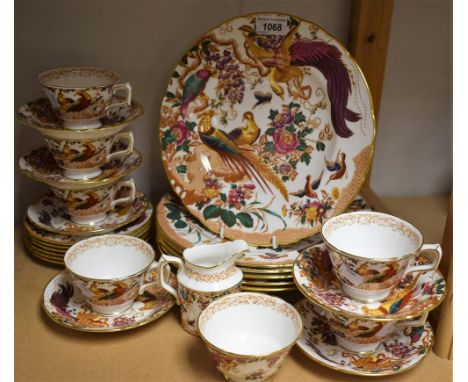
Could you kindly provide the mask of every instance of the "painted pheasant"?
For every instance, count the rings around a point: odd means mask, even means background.
[[[264,192],[268,191],[272,193],[270,185],[273,185],[282,195],[288,202],[288,191],[279,177],[273,172],[269,166],[259,161],[255,153],[249,149],[239,147],[231,137],[221,130],[214,128],[211,123],[211,118],[215,113],[210,110],[202,115],[198,125],[200,137],[203,143],[219,154],[224,163],[234,172],[247,176],[251,181],[255,181],[261,187]]]
[[[304,74],[300,67],[305,66],[310,66],[320,71],[327,81],[327,90],[331,105],[331,117],[333,126],[336,133],[339,137],[347,138],[353,135],[346,122],[358,122],[361,118],[359,114],[347,108],[348,99],[351,93],[351,83],[348,72],[341,59],[341,51],[333,45],[324,42],[301,37],[296,32],[300,22],[293,19],[294,25],[278,46],[274,49],[261,41],[265,36],[257,35],[251,26],[245,25],[238,28],[243,32],[245,39],[244,45],[248,54],[253,58],[269,69],[268,75],[270,86],[275,93],[282,98],[284,93],[280,83],[287,83],[292,80],[297,90],[295,97],[308,98],[311,90],[309,86],[301,86]]]
[[[240,127],[235,129],[228,133],[229,138],[234,141],[235,145],[243,145],[241,144],[249,145],[255,142],[258,138],[260,134],[260,129],[257,125],[254,119],[252,112],[245,112],[242,119],[247,122],[245,127]]]

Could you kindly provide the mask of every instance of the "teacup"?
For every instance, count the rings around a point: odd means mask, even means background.
[[[376,320],[364,318],[350,317],[324,309],[310,303],[312,309],[325,320],[334,334],[339,345],[345,349],[353,352],[362,353],[370,353],[374,352],[384,340],[398,329],[423,326],[427,319],[428,313],[425,313],[419,317],[413,319],[401,320]]]
[[[86,190],[64,190],[51,187],[54,194],[60,198],[65,202],[68,213],[74,223],[87,225],[94,224],[106,219],[107,213],[115,207],[120,204],[132,203],[135,199],[136,191],[135,185],[133,179],[125,181],[121,181],[115,184],[111,184],[98,188]],[[125,196],[118,196],[124,189],[129,189]]]
[[[49,137],[45,137],[46,141],[54,159],[58,166],[64,170],[64,176],[74,179],[81,179],[85,180],[97,177],[102,173],[100,167],[108,163],[114,159],[126,157],[132,153],[134,146],[134,137],[132,132],[122,132],[111,137],[95,139],[73,140],[60,139]],[[116,147],[120,141],[126,141],[127,143],[125,148],[112,152],[112,149]]]
[[[329,249],[333,270],[345,293],[354,299],[368,302],[384,300],[408,272],[420,272],[437,269],[443,252],[439,244],[423,244],[423,238],[419,230],[409,223],[392,215],[370,211],[357,211],[336,216],[328,220],[322,227],[322,236]],[[421,258],[425,261],[420,264],[414,260]]]
[[[90,67],[71,67],[48,70],[39,74],[38,78],[43,91],[48,98],[54,110],[63,121],[65,128],[77,130],[98,128],[101,124],[100,118],[104,117],[112,108],[131,104],[132,88],[129,83],[117,83],[120,79],[119,74],[109,69]],[[119,90],[124,90],[126,94],[125,101],[112,102],[114,94]]]
[[[131,307],[138,295],[145,289],[154,283],[142,285],[145,278],[149,271],[159,266],[155,260],[155,254],[153,248],[147,243],[141,239],[124,235],[103,235],[93,237],[80,241],[69,248],[64,257],[65,267],[74,280],[73,285],[78,287],[87,302],[95,312],[108,315],[116,314],[124,311]]]
[[[212,302],[200,315],[198,321],[198,330],[207,347],[216,366],[226,379],[234,381],[246,381],[250,380],[261,381],[269,380],[279,369],[283,364],[289,352],[302,333],[303,327],[300,315],[294,307],[280,298],[259,293],[241,292],[222,297]]]

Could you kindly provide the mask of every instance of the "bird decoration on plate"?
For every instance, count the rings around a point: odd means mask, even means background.
[[[347,138],[353,135],[352,130],[347,126],[347,122],[358,122],[361,118],[359,114],[347,108],[348,99],[351,93],[351,81],[346,67],[341,59],[341,52],[336,46],[320,41],[300,36],[297,32],[300,22],[291,17],[290,22],[293,26],[279,44],[271,44],[265,35],[257,34],[252,26],[244,25],[239,28],[244,35],[245,40],[244,45],[249,56],[258,61],[269,70],[268,78],[270,86],[273,92],[280,97],[284,98],[284,90],[280,84],[285,83],[289,87],[290,81],[296,89],[292,93],[292,97],[307,99],[311,94],[311,86],[303,86],[304,71],[300,67],[311,67],[320,71],[327,81],[327,89],[331,104],[331,114],[332,124],[337,135],[343,138]]]
[[[345,175],[347,167],[346,166],[346,153],[342,152],[339,150],[336,157],[335,161],[329,161],[325,159],[326,166],[328,171],[333,172],[333,173],[329,178],[326,184],[333,180],[337,180],[342,178]]]
[[[254,94],[254,96],[257,101],[253,106],[252,109],[254,109],[258,106],[270,102],[272,98],[272,93],[270,92],[255,91]]]
[[[320,175],[317,179],[313,180],[310,174],[306,176],[306,183],[303,189],[297,191],[289,194],[301,198],[305,196],[309,197],[310,198],[317,198],[317,194],[316,191],[320,185],[324,171],[323,169]]]
[[[206,66],[188,77],[184,84],[183,89],[180,108],[180,113],[183,118],[187,118],[187,113],[189,104],[202,94],[205,88],[208,81],[212,76],[216,74],[216,70],[210,66]]]
[[[242,120],[247,121],[246,126],[237,128],[228,133],[229,138],[237,145],[249,145],[255,142],[258,138],[260,134],[260,129],[255,122],[253,113],[249,111],[244,113]]]
[[[198,126],[200,138],[205,145],[219,154],[224,163],[234,172],[247,176],[252,182],[256,182],[262,189],[265,192],[273,193],[271,186],[277,189],[286,200],[289,199],[287,189],[281,180],[271,169],[267,164],[260,162],[256,154],[249,148],[243,148],[237,145],[234,139],[223,131],[212,126],[211,120],[214,114],[213,110],[210,110],[201,116]],[[246,129],[250,129],[247,124]],[[241,136],[240,134],[237,139]]]

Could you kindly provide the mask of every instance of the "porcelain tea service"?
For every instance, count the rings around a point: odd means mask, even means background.
[[[43,91],[57,114],[64,122],[65,128],[79,130],[97,128],[101,126],[100,118],[106,115],[114,108],[125,105],[131,105],[132,89],[130,83],[117,83],[121,77],[115,72],[109,69],[89,67],[70,67],[48,70],[39,74],[38,78]],[[126,94],[125,101],[113,102],[113,96],[119,90],[124,90]]]
[[[160,261],[160,274],[159,281],[162,287],[175,297],[181,309],[181,323],[183,328],[191,334],[198,335],[196,323],[201,312],[213,301],[221,296],[240,291],[243,275],[241,270],[235,266],[235,258],[248,249],[247,243],[241,239],[231,242],[195,246],[184,251],[183,258],[162,254]],[[178,289],[174,288],[166,282],[162,274],[167,264],[175,264],[178,268],[177,275]]]
[[[51,187],[54,194],[62,199],[65,203],[67,211],[70,216],[72,221],[78,224],[95,224],[102,221],[107,218],[107,213],[112,209],[121,204],[130,204],[135,200],[136,194],[136,188],[133,179],[124,181],[120,181],[115,184],[111,184],[98,188],[87,190],[63,190]],[[123,197],[118,194],[128,189]]]
[[[142,293],[142,286],[146,275],[153,269],[157,268],[158,264],[155,260],[155,254],[153,248],[146,242],[138,238],[122,235],[102,235],[83,240],[70,247],[64,258],[65,267],[73,279],[73,285],[78,287],[93,311],[103,314],[110,315],[125,311],[131,306],[138,295]]]
[[[354,299],[365,301],[379,301],[385,299],[399,283],[405,275],[411,272],[422,272],[437,269],[443,252],[439,244],[423,244],[422,234],[413,226],[409,223],[392,215],[371,211],[357,211],[339,215],[328,220],[322,227],[322,237],[330,251],[330,257],[335,275],[341,283],[344,292]],[[410,265],[413,259],[422,254],[428,255],[432,258],[428,264],[420,265]]]
[[[110,137],[97,139],[73,140],[58,139],[45,136],[45,140],[54,159],[58,166],[64,170],[63,174],[68,178],[85,180],[97,177],[102,174],[101,167],[115,159],[125,158],[133,152],[134,146],[134,137],[132,132],[122,132]],[[126,142],[122,149],[112,150],[118,142],[119,146],[121,142]]]

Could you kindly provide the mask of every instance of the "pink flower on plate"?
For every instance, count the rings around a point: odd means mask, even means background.
[[[171,130],[172,134],[175,138],[177,145],[178,145],[190,137],[190,131],[189,129],[183,121],[178,121],[176,124],[171,127]]]
[[[273,135],[273,139],[275,143],[275,148],[278,153],[283,154],[287,154],[295,150],[299,143],[297,135],[293,132],[288,131],[282,128],[275,131]]]

